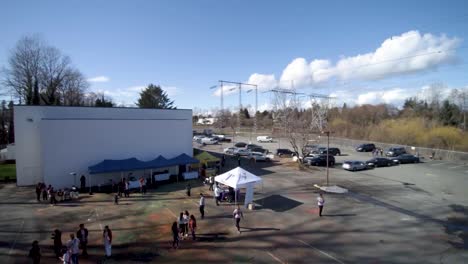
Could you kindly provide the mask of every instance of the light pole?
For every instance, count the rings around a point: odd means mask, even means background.
[[[257,119],[258,103],[258,85],[254,85],[255,87],[255,105],[254,122],[254,135],[258,134],[257,133]],[[246,92],[248,93],[250,92],[254,89],[251,89]]]

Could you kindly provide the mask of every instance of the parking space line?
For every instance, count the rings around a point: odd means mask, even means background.
[[[284,262],[270,252],[268,250],[267,253],[268,254],[275,260],[279,263],[284,264],[286,263]]]
[[[21,236],[23,232],[24,226],[24,218],[21,223],[21,226],[19,230],[16,234],[15,238],[9,251],[8,254],[10,256],[12,252],[15,247],[19,236]]]
[[[459,165],[455,166],[449,167],[449,169],[453,169],[463,167],[466,165]]]
[[[173,211],[166,207],[166,209],[170,212],[173,217],[177,218],[177,217],[174,213]]]
[[[345,263],[343,262],[329,254],[313,246],[308,243],[298,239],[297,241],[317,251],[323,255],[331,259],[332,259],[338,263],[343,264]]]
[[[437,166],[442,165],[447,163],[441,162],[443,163],[439,163],[429,164],[432,166]]]

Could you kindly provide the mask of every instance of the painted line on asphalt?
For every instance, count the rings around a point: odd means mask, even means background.
[[[177,217],[173,211],[166,207],[166,209],[170,212],[173,217],[177,218]]]
[[[102,223],[101,223],[97,208],[95,208],[95,210],[96,220],[98,221],[100,229],[101,229],[102,232],[103,230]]]
[[[19,231],[17,232],[14,240],[11,247],[10,248],[8,254],[10,256],[12,252],[16,245],[19,235],[23,235],[22,234],[24,230],[24,218],[21,223],[21,226]]]
[[[441,162],[443,163],[439,163],[429,164],[432,166],[436,166],[445,164],[447,163]]]
[[[453,169],[463,167],[466,165],[459,165],[455,166],[449,167],[449,169]]]
[[[338,263],[343,264],[345,263],[340,260],[325,252],[313,246],[308,243],[298,239],[297,241],[298,241],[303,244],[317,251],[323,255],[328,257],[328,258],[332,259]]]
[[[267,253],[268,254],[275,260],[279,263],[284,264],[286,263],[284,262],[270,252],[268,250]]]

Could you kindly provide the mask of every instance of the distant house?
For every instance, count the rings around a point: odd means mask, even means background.
[[[0,161],[5,160],[15,160],[15,146],[14,144],[10,144],[6,146],[6,148],[0,150]]]
[[[215,123],[216,119],[217,118],[210,117],[212,118],[207,117],[207,118],[202,117],[198,119],[197,124],[198,125],[213,125]]]

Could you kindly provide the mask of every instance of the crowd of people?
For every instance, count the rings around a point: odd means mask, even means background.
[[[69,233],[69,239],[64,245],[62,242],[62,232],[57,229],[53,231],[51,238],[53,241],[53,247],[56,258],[65,264],[79,264],[79,256],[88,257],[88,251],[87,253],[89,231],[85,228],[84,224],[80,224],[78,230],[74,233]],[[102,239],[106,258],[107,257],[111,257],[112,239],[112,232],[108,226],[105,227],[102,234]],[[37,240],[33,242],[28,256],[32,259],[34,264],[39,264],[42,256],[42,253]]]
[[[66,188],[64,189],[60,189],[56,190],[53,186],[49,185],[47,186],[45,183],[39,182],[35,187],[36,198],[38,202],[39,202],[43,201],[48,202],[52,205],[56,205],[58,202],[62,202],[66,200],[69,200],[73,198],[77,198],[79,194],[77,188],[73,186],[71,189]]]

